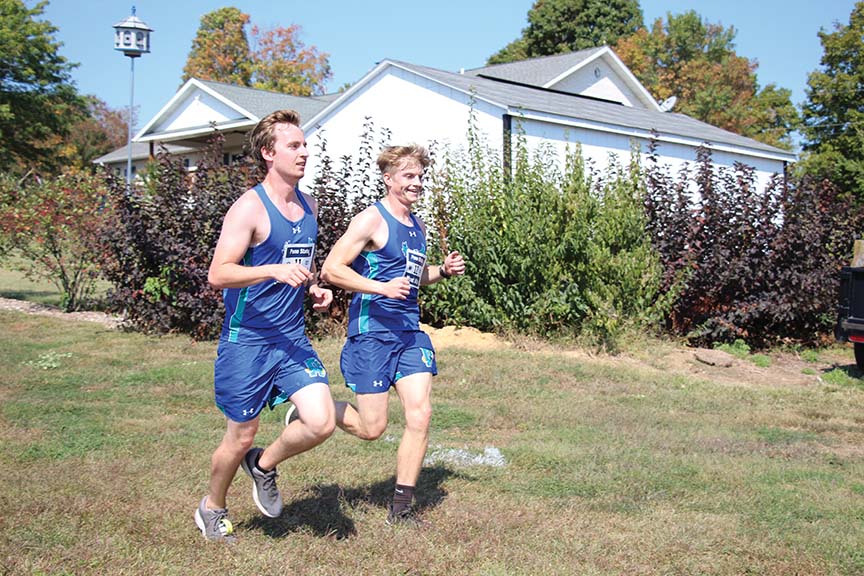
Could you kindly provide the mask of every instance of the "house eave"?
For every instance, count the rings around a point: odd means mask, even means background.
[[[590,56],[575,66],[557,76],[543,85],[544,88],[552,88],[558,83],[570,76],[577,71],[586,67],[598,59],[609,58],[613,66],[618,72],[622,74],[626,82],[629,86],[637,95],[642,103],[646,104],[649,108],[655,111],[660,111],[660,107],[657,102],[620,59],[608,46]]]
[[[168,112],[172,110],[194,89],[198,89],[206,93],[246,118],[247,119],[233,122],[239,125],[253,125],[259,121],[258,117],[223,95],[194,78],[190,78],[160,111],[133,137],[133,141],[140,142],[145,142],[153,140],[161,140],[162,138],[154,137],[168,132],[149,133],[165,116]],[[187,130],[200,130],[196,126]]]
[[[169,142],[181,140],[186,140],[208,136],[216,132],[225,132],[237,129],[246,129],[254,127],[258,120],[245,119],[228,122],[186,128],[181,130],[169,131],[155,132],[134,138],[133,141],[138,142],[148,142],[152,141]]]
[[[710,150],[734,153],[752,157],[785,162],[797,162],[797,156],[792,153],[775,152],[757,149],[725,143],[713,142],[708,139],[697,139],[675,134],[655,132],[644,129],[603,123],[575,118],[552,115],[521,108],[512,108],[507,111],[513,117],[590,130],[646,140],[652,139],[661,142],[684,145],[690,147],[704,146]]]

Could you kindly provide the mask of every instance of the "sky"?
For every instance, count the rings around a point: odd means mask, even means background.
[[[128,109],[131,91],[131,60],[113,47],[114,25],[130,15],[134,4],[137,16],[151,28],[151,52],[135,60],[134,103],[138,110],[137,128],[144,126],[170,100],[181,85],[182,70],[204,13],[231,5],[250,15],[251,23],[264,29],[300,25],[300,41],[328,54],[333,77],[328,84],[328,93],[359,80],[381,60],[393,59],[454,72],[484,66],[488,58],[522,34],[533,0],[441,0],[398,3],[375,0],[143,0],[50,0],[41,19],[50,21],[58,30],[54,38],[63,44],[59,54],[80,65],[71,73],[80,93],[96,95],[114,109]],[[695,10],[705,21],[736,28],[735,46],[737,54],[758,62],[757,79],[760,87],[771,83],[792,90],[792,102],[800,106],[805,100],[808,74],[819,67],[822,51],[818,31],[833,31],[835,23],[847,24],[856,0],[640,0],[646,25],[666,15]],[[32,8],[36,0],[24,0]]]

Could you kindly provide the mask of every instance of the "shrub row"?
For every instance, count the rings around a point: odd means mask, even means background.
[[[701,149],[696,165],[674,177],[658,164],[655,149],[645,170],[647,230],[663,264],[663,290],[674,292],[673,304],[665,318],[665,329],[696,344],[742,340],[757,348],[787,341],[821,344],[829,336],[836,317],[838,270],[849,260],[854,239],[864,225],[864,212],[848,197],[841,196],[830,182],[777,176],[764,191],[756,189],[753,168],[739,164],[730,169],[713,168],[708,150]]]
[[[602,172],[584,162],[576,146],[561,169],[550,162],[551,150],[528,151],[523,141],[514,146],[512,170],[502,170],[500,156],[471,133],[468,150],[433,151],[434,164],[427,177],[427,196],[418,208],[427,223],[431,264],[439,261],[448,250],[460,250],[467,260],[467,275],[421,290],[422,320],[433,325],[462,324],[485,330],[526,332],[546,337],[588,337],[611,348],[623,330],[656,328],[701,344],[742,339],[755,348],[787,340],[814,344],[829,336],[834,319],[838,269],[848,260],[854,238],[864,224],[863,213],[828,182],[778,178],[765,190],[757,190],[753,170],[740,164],[729,170],[713,167],[709,151],[700,149],[696,163],[675,176],[661,166],[653,145],[644,167],[635,153],[629,166],[613,165]],[[182,331],[201,339],[218,336],[223,312],[220,294],[206,283],[207,270],[227,207],[256,179],[250,164],[222,165],[221,141],[217,135],[194,173],[189,174],[179,161],[163,153],[150,166],[142,185],[129,192],[125,182],[109,177],[64,176],[55,182],[23,187],[8,180],[1,182],[0,248],[21,250],[25,245],[48,245],[62,237],[64,254],[84,254],[83,277],[92,278],[97,267],[113,286],[108,303],[140,330],[161,332]],[[363,142],[356,155],[330,159],[325,138],[317,152],[322,167],[310,188],[318,200],[320,229],[316,260],[319,266],[354,214],[384,194],[374,159],[391,135],[367,121]],[[60,282],[70,308],[78,305],[87,291],[68,278],[68,265],[50,264],[40,256],[33,259]],[[338,290],[330,318],[308,315],[312,330],[342,329],[348,295]],[[25,231],[38,242],[27,244]]]

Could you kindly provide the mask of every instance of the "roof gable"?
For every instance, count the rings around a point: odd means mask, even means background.
[[[603,46],[579,51],[484,67],[465,71],[466,75],[495,79],[604,99],[635,107],[659,110],[657,102],[608,46]]]
[[[275,110],[289,108],[296,110],[302,118],[313,116],[338,96],[337,94],[322,96],[304,97],[192,78],[186,82],[174,96],[138,133],[134,139],[137,143],[155,140],[172,140],[195,137],[210,133],[215,129],[222,131],[253,126],[262,118]]]

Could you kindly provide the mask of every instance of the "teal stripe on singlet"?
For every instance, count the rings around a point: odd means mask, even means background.
[[[369,307],[374,295],[370,294],[361,294],[360,313],[358,319],[358,331],[361,333],[367,333],[369,330]],[[368,278],[375,279],[379,269],[379,265],[378,256],[373,253],[367,252],[360,255],[367,261],[369,268]]]
[[[240,290],[234,314],[231,317],[229,327],[229,341],[237,343],[248,294],[248,287],[245,287]],[[250,248],[244,255],[242,264],[245,266],[250,266],[252,261],[251,252]]]

